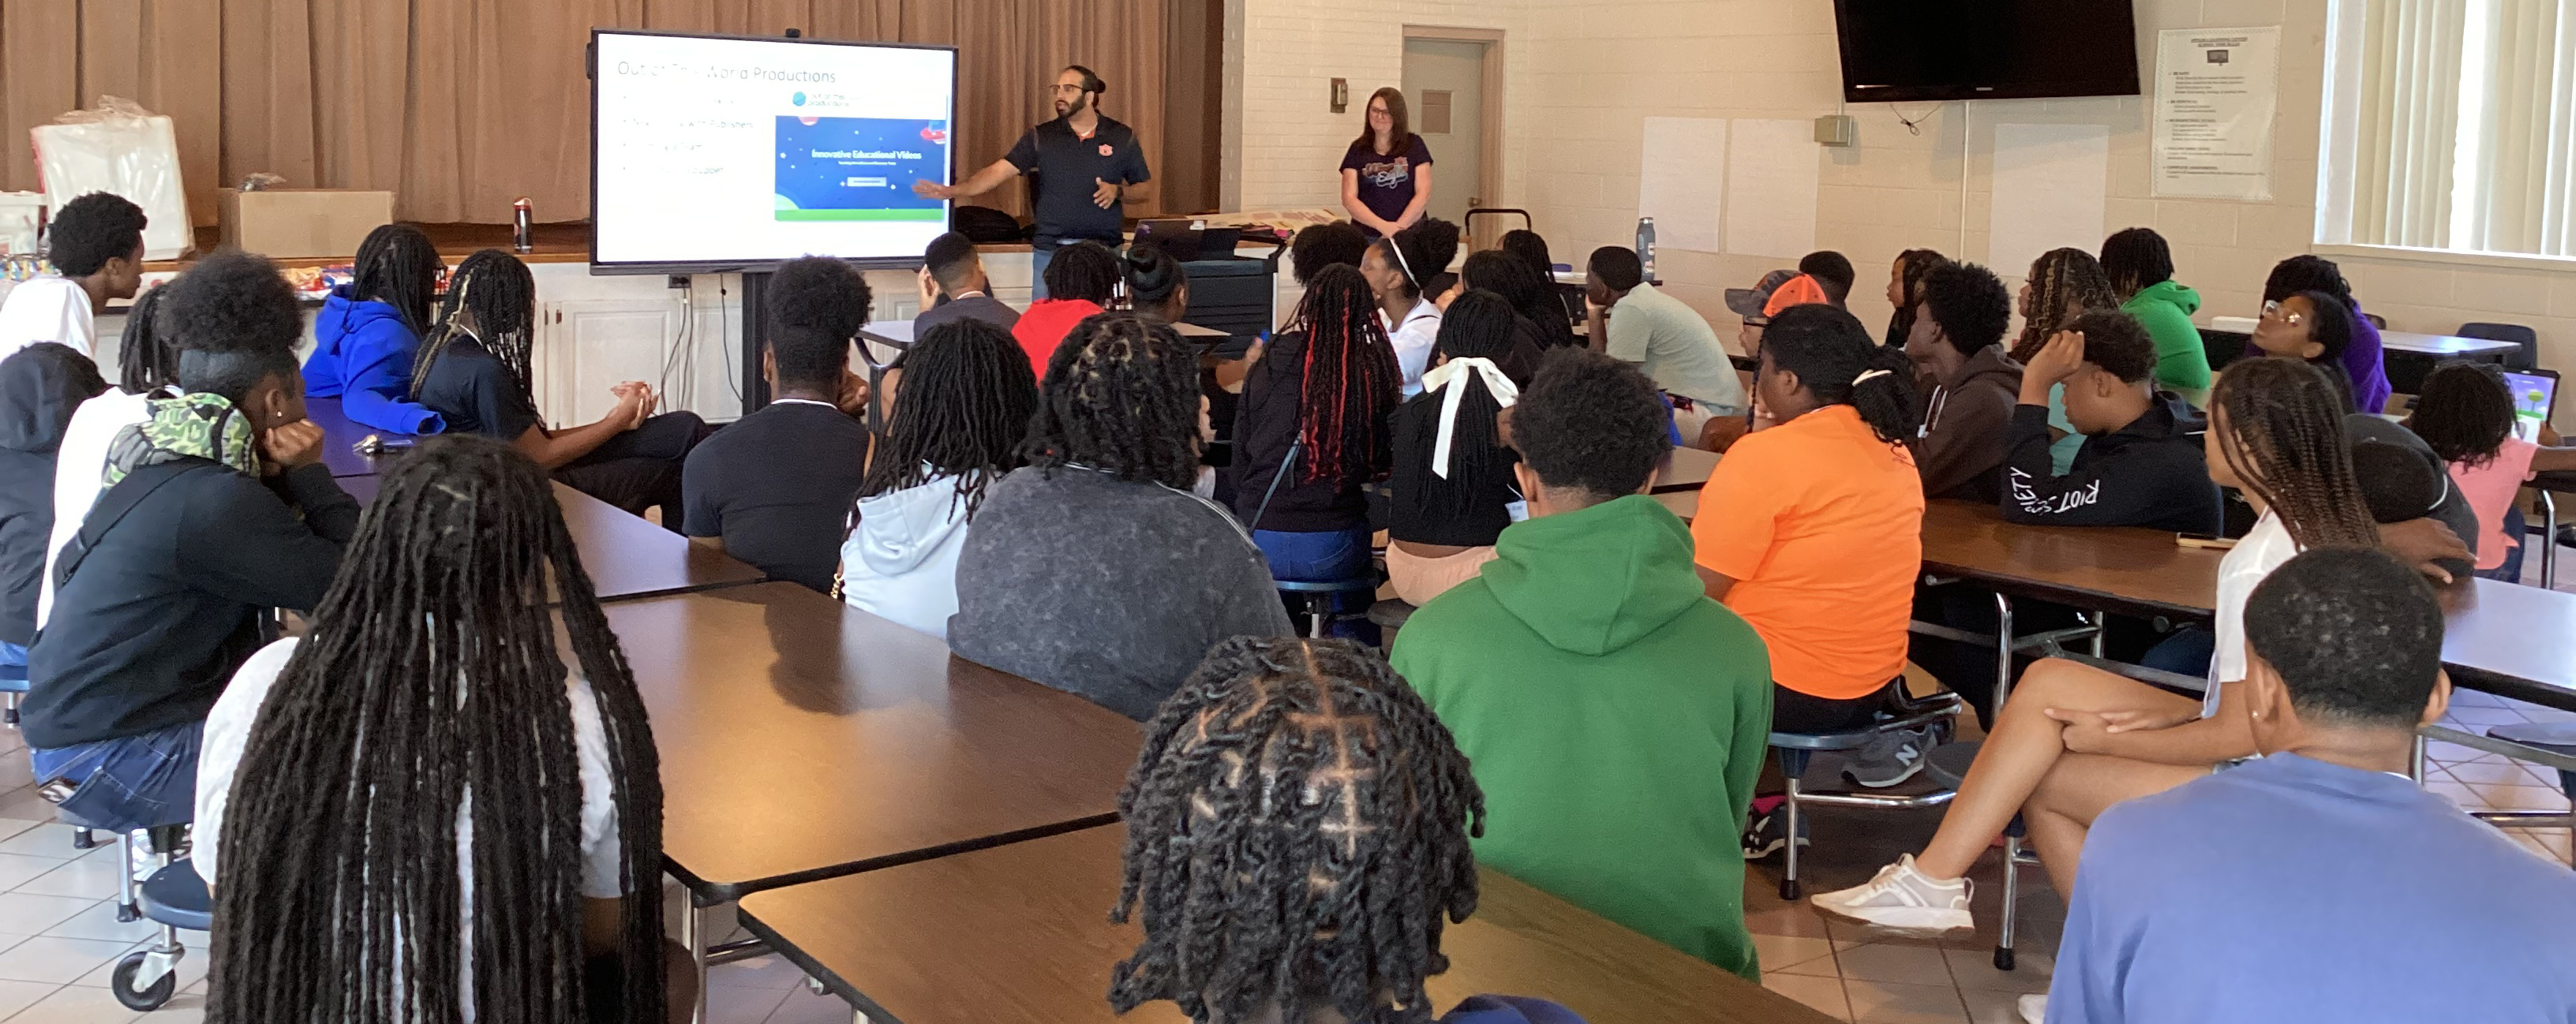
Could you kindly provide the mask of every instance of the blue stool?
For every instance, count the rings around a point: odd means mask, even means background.
[[[20,719],[19,706],[23,696],[29,689],[27,666],[0,664],[0,723],[4,723],[9,729],[17,729]]]
[[[143,916],[163,926],[152,946],[129,953],[117,963],[110,977],[112,993],[123,1006],[138,1011],[151,1011],[164,1005],[175,992],[178,964],[186,953],[177,936],[178,930],[211,931],[211,896],[189,859],[179,859],[162,867],[142,883],[139,895]]]
[[[1866,727],[1849,731],[1815,734],[1773,731],[1767,743],[1775,751],[1784,781],[1785,843],[1784,876],[1778,889],[1783,900],[1794,901],[1801,897],[1797,839],[1802,829],[1802,806],[1807,804],[1887,809],[1926,807],[1945,803],[1956,794],[1949,789],[1912,796],[1850,791],[1808,792],[1801,781],[1815,752],[1859,750],[1888,733],[1931,727],[1937,740],[1946,738],[1951,721],[1966,706],[1956,694],[1942,693],[1916,702],[1905,695],[1902,678],[1891,683],[1890,713]]]
[[[1275,590],[1302,600],[1311,620],[1309,635],[1313,640],[1329,637],[1331,624],[1340,618],[1335,606],[1344,594],[1374,594],[1380,585],[1380,580],[1370,577],[1318,582],[1274,580]]]
[[[2001,971],[2014,971],[2019,868],[2038,865],[2038,860],[2024,848],[2026,830],[2022,818],[2017,813],[2004,829],[2003,890],[1999,938],[1993,957],[1994,966]],[[1959,787],[1981,748],[1982,740],[1948,743],[1934,749],[1927,755],[1924,774],[1953,791]]]

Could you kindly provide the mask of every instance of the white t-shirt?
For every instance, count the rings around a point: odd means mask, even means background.
[[[220,836],[234,778],[259,711],[294,650],[297,638],[286,638],[264,647],[243,665],[207,715],[198,765],[192,845],[194,865],[210,886],[220,885]],[[604,729],[590,684],[568,663],[569,695],[581,794],[581,893],[588,898],[611,899],[626,895],[620,885],[621,849]],[[463,926],[460,991],[472,993],[471,788],[460,804],[456,826]],[[471,1022],[475,1015],[469,997],[465,1017]]]
[[[1401,323],[1389,326],[1390,338],[1403,375],[1403,394],[1408,397],[1418,394],[1422,389],[1421,379],[1428,368],[1428,360],[1442,320],[1442,312],[1433,302],[1423,298],[1406,315]],[[1381,311],[1380,317],[1382,322],[1386,319]]]
[[[2246,646],[2243,616],[2250,594],[2267,575],[2300,552],[2280,518],[2267,511],[2253,528],[2222,558],[2217,585],[2215,616],[2215,646],[2209,686],[2204,703],[2204,718],[2215,712],[2222,682],[2241,681],[2246,677]]]
[[[149,417],[148,397],[113,388],[78,405],[67,425],[58,449],[54,491],[54,521],[47,546],[36,620],[39,630],[47,623],[55,595],[53,582],[56,556],[81,527],[102,490],[108,450],[115,436],[125,427],[145,422]]]
[[[17,285],[0,304],[0,359],[27,345],[40,342],[59,342],[95,359],[95,326],[90,297],[76,282],[62,277],[49,275],[32,278]]]

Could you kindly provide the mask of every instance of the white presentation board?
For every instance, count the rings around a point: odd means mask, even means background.
[[[895,264],[917,263],[929,241],[948,229],[949,203],[915,195],[916,179],[949,184],[957,53],[945,47],[602,31],[593,33],[592,256],[594,272],[670,272],[765,268],[807,254]]]

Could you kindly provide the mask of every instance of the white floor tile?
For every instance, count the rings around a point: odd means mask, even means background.
[[[9,1019],[6,1024],[128,1024],[141,1016],[121,1005],[107,988],[63,987]]]
[[[14,1014],[53,993],[60,987],[47,983],[12,981],[0,981],[0,1020],[7,1020]]]
[[[0,838],[6,838],[13,837],[19,833],[37,826],[43,822],[29,819],[0,818]]]
[[[181,932],[184,953],[178,965],[176,987],[182,991],[190,990],[204,980],[210,966],[205,933]],[[116,960],[111,961],[70,982],[76,986],[105,988],[111,985]],[[147,948],[151,942],[136,942],[116,957],[119,961],[127,954]]]
[[[28,855],[70,860],[92,851],[77,850],[72,844],[73,828],[59,823],[29,823],[12,820],[0,826],[0,832],[8,832],[11,825],[25,824],[33,826],[18,831],[5,840],[0,840],[0,853]]]
[[[98,901],[68,897],[47,896],[12,892],[0,894],[0,934],[40,934],[86,909]]]
[[[68,984],[124,953],[131,944],[127,943],[43,936],[27,939],[0,953],[0,979]]]
[[[104,899],[114,896],[118,890],[118,875],[121,869],[121,851],[112,846],[92,853],[104,856],[89,856],[69,862],[54,861],[55,868],[14,887],[14,891],[36,894]]]
[[[836,996],[828,994],[818,995],[801,986],[790,992],[780,1006],[767,1018],[767,1024],[845,1024],[853,1019],[853,1010],[849,1003]]]
[[[765,1024],[771,1014],[786,1000],[789,990],[777,989],[743,988],[710,984],[708,991],[707,1024]]]
[[[64,937],[133,943],[148,939],[158,932],[159,926],[148,919],[120,923],[116,917],[118,908],[114,899],[97,901],[72,917],[44,930],[43,934]]]
[[[0,892],[13,891],[27,883],[63,865],[65,861],[59,859],[0,853]]]

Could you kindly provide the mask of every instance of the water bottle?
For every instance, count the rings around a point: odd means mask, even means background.
[[[516,253],[527,254],[533,252],[532,215],[532,203],[528,197],[520,197],[513,202],[513,247]]]
[[[1653,217],[1641,217],[1638,222],[1635,239],[1635,252],[1641,263],[1644,282],[1653,283],[1657,281],[1655,269],[1655,230]]]

